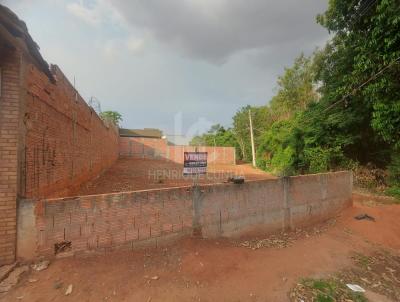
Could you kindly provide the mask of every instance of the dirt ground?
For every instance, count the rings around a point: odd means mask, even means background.
[[[110,168],[97,178],[87,183],[83,184],[76,195],[87,195],[127,191],[172,187],[187,185],[193,184],[193,178],[183,176],[183,165],[163,160],[143,159],[121,158]],[[274,178],[273,176],[260,170],[254,168],[248,164],[233,165],[211,164],[208,168],[208,175],[202,175],[198,180],[199,183],[221,183],[226,182],[229,177],[236,176],[244,176],[246,180],[256,180],[261,179]]]
[[[351,266],[354,253],[368,255],[382,249],[398,255],[400,247],[400,206],[380,204],[364,196],[358,198],[353,207],[346,210],[338,217],[323,225],[301,231],[297,230],[290,237],[295,238],[288,244],[279,245],[279,240],[274,239],[265,247],[255,248],[248,244],[250,238],[214,240],[186,239],[166,247],[132,251],[117,251],[99,255],[82,256],[54,260],[46,270],[39,272],[31,272],[23,276],[19,284],[4,296],[0,301],[169,301],[270,301],[274,302],[289,301],[289,291],[303,278],[321,278]],[[366,213],[374,217],[375,221],[353,219],[355,215]],[[66,296],[65,292],[70,283],[73,287],[72,295]],[[378,299],[369,301],[394,301]]]

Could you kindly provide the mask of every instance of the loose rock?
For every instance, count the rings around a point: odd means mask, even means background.
[[[42,260],[36,263],[31,266],[32,268],[33,269],[37,271],[41,271],[47,269],[50,263],[50,261],[46,260]]]
[[[0,283],[0,293],[6,292],[10,290],[11,288],[17,284],[22,274],[30,270],[28,266],[20,266],[22,267],[17,267],[9,274],[7,278]]]
[[[70,286],[69,284],[65,293],[66,296],[71,294],[73,290],[73,286],[71,283]]]

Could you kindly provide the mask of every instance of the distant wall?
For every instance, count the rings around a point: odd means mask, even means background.
[[[120,137],[119,142],[119,152],[120,156],[127,156],[137,158],[164,159],[179,163],[183,163],[183,158],[184,152],[194,152],[196,147],[190,146],[168,146],[166,139],[148,138]],[[223,147],[199,146],[197,148],[199,152],[208,152],[208,163],[231,164],[235,164],[235,147]]]
[[[26,105],[24,121],[25,127],[25,149],[22,157],[20,194],[26,198],[53,197],[72,194],[80,184],[94,177],[115,162],[118,157],[118,135],[116,127],[112,125],[106,125],[93,110],[86,103],[63,74],[57,66],[52,66],[51,70],[57,81],[55,85],[49,82],[48,78],[34,66],[29,64],[25,75],[26,85]]]
[[[19,210],[18,240],[19,256],[23,258],[33,258],[41,255],[54,256],[54,244],[69,240],[72,245],[72,252],[123,247],[131,249],[148,244],[155,245],[174,238],[195,233],[208,238],[224,236],[232,236],[251,231],[272,232],[307,225],[333,217],[338,212],[352,203],[352,172],[331,173],[247,182],[241,185],[228,184],[204,185],[195,189],[188,187],[86,196],[71,198],[35,201],[23,201]]]

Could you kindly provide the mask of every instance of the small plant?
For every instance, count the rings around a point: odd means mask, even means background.
[[[299,298],[305,301],[328,302],[346,301],[361,302],[366,302],[368,301],[362,293],[356,293],[347,288],[344,282],[340,278],[332,277],[327,279],[312,279],[310,278],[302,280],[297,286],[291,293],[292,301],[298,301],[297,298]]]
[[[389,188],[388,188],[385,193],[390,196],[395,197],[400,203],[400,186],[393,186]]]

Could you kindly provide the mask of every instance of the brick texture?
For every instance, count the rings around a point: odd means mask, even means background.
[[[102,171],[110,166],[118,157],[118,138],[117,129],[112,125],[106,125],[90,107],[84,101],[57,66],[52,66],[52,72],[57,80],[56,85],[50,83],[47,77],[33,66],[29,64],[26,74],[26,112],[25,116],[26,136],[24,159],[21,174],[21,195],[27,198],[37,198],[63,196],[73,194],[82,182],[86,181],[96,176]]]
[[[288,228],[294,228],[330,218],[344,208],[351,205],[352,183],[352,176],[350,172],[333,173],[247,182],[243,185],[225,184],[199,186],[200,197],[197,201],[193,201],[194,189],[189,187],[153,190],[86,196],[63,199],[43,200],[34,204],[34,215],[36,223],[36,256],[53,256],[55,252],[55,244],[64,241],[71,241],[73,253],[101,249],[107,250],[119,247],[132,249],[145,244],[158,244],[169,239],[191,234],[195,226],[200,226],[202,236],[210,238],[235,236],[245,232],[256,231],[271,232]]]
[[[19,54],[13,50],[2,54],[0,59],[1,75],[0,118],[0,265],[14,261],[15,257],[16,243],[16,219],[17,183],[19,136],[20,94],[20,65]]]
[[[51,83],[48,77],[31,64],[27,56],[12,48],[2,48],[0,57],[1,77],[0,118],[0,264],[9,263],[15,260],[17,229],[17,198],[44,198],[69,195],[73,194],[82,183],[96,176],[115,162],[118,157],[118,132],[115,126],[105,124],[85,102],[66,78],[57,66],[52,66],[52,72],[57,80],[55,84]]]
[[[131,248],[149,240],[166,236],[188,234],[192,225],[192,202],[189,188],[153,190],[123,193],[86,196],[73,199],[46,200],[35,204],[37,235],[37,255],[54,256],[54,243],[71,240],[73,251],[80,251],[123,246]]]
[[[166,139],[148,138],[119,137],[119,152],[120,156],[128,156],[137,158],[163,159],[179,163],[183,163],[183,158],[184,152],[194,152],[197,147],[189,146],[168,146]],[[208,152],[208,163],[231,164],[235,164],[235,147],[222,147],[200,146],[198,148],[198,152]]]

